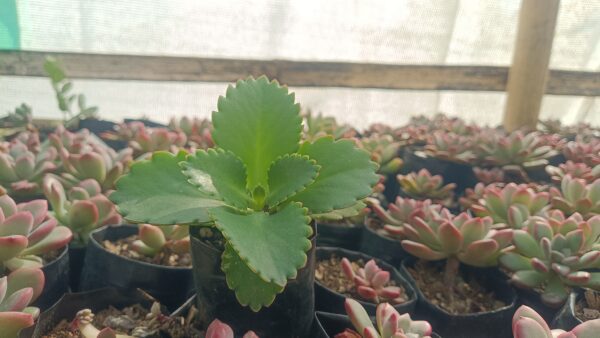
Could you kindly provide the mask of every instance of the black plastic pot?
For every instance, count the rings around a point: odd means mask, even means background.
[[[427,300],[416,284],[407,267],[413,267],[415,259],[407,259],[401,263],[401,273],[414,285],[419,298],[416,311],[416,318],[429,321],[435,330],[444,338],[469,338],[473,337],[504,338],[512,337],[512,318],[516,308],[517,297],[515,291],[506,281],[503,274],[497,269],[491,268],[473,268],[462,265],[460,269],[462,273],[475,278],[487,289],[493,291],[499,299],[509,305],[490,312],[455,315],[449,313]]]
[[[569,297],[567,301],[559,311],[556,315],[552,323],[552,328],[561,329],[568,331],[572,330],[576,326],[584,322],[577,317],[575,311],[577,302],[583,297],[583,289],[576,289],[570,293]]]
[[[142,119],[137,119],[125,118],[124,121],[125,123],[136,122],[141,122],[145,125],[144,126],[152,128],[168,128],[168,126],[164,124],[153,121],[146,119],[140,118]]]
[[[363,233],[360,247],[360,251],[373,257],[378,258],[394,266],[398,266],[404,258],[410,257],[410,255],[405,252],[398,240],[387,237],[378,233],[374,228],[376,225],[368,224],[372,222],[368,222],[363,228]]]
[[[114,254],[106,250],[101,243],[105,240],[113,241],[133,235],[139,231],[136,225],[122,225],[120,226],[106,226],[98,229],[91,233],[85,257],[85,261],[81,276],[80,290],[85,291],[110,286],[125,289],[131,289],[140,288],[146,291],[170,309],[174,309],[185,301],[192,294],[193,282],[192,269],[183,267],[171,267],[152,264],[131,259]]]
[[[310,337],[319,338],[333,338],[337,334],[342,332],[346,329],[350,329],[355,330],[348,316],[344,315],[323,312],[317,311],[315,314],[315,320],[314,320],[312,333]],[[440,338],[440,336],[434,332],[432,332],[431,337],[434,338]]]
[[[57,258],[53,261],[43,266],[41,270],[43,271],[45,278],[45,282],[43,291],[39,298],[34,302],[34,306],[39,307],[42,311],[50,307],[58,301],[63,295],[69,291],[69,257],[67,248],[65,247]]]
[[[84,246],[79,246],[71,244],[68,246],[69,258],[69,282],[70,288],[72,292],[77,292],[79,289],[80,278],[84,263],[86,251],[87,248]]]
[[[385,176],[384,186],[385,188],[383,192],[384,197],[385,197],[388,202],[393,202],[396,200],[396,196],[398,196],[400,189],[400,185],[397,179],[398,172],[394,174],[390,174]]]
[[[33,335],[34,338],[39,338],[53,329],[57,324],[63,320],[70,321],[75,318],[77,312],[83,309],[89,309],[95,313],[111,306],[120,309],[132,305],[139,304],[148,309],[150,308],[155,300],[148,294],[138,289],[124,291],[113,288],[104,288],[86,292],[65,294],[53,307],[42,313],[39,319]]]
[[[315,309],[319,311],[333,313],[346,314],[344,304],[346,296],[328,288],[315,279]],[[402,287],[407,295],[408,299],[405,303],[394,305],[394,308],[400,313],[412,313],[415,308],[417,300],[417,295],[412,285],[405,280],[395,268],[380,259],[375,258],[377,265],[382,269],[390,272],[391,279],[395,281],[397,285]],[[318,247],[316,253],[317,261],[326,260],[335,255],[339,258],[345,257],[353,261],[362,259],[365,263],[373,258],[373,257],[354,251],[330,247]],[[375,315],[377,304],[356,299],[365,309],[371,315]]]
[[[191,241],[194,277],[196,287],[200,324],[205,327],[215,318],[229,324],[235,332],[245,332],[252,329],[261,338],[307,337],[311,328],[314,312],[314,280],[315,258],[315,237],[311,238],[312,248],[308,251],[307,265],[298,271],[297,278],[288,282],[283,292],[277,295],[274,301],[269,307],[263,308],[258,312],[253,312],[250,308],[241,306],[237,300],[233,291],[228,288],[224,274],[221,269],[221,256],[222,252],[210,244],[197,237],[195,229],[191,230],[192,237]]]
[[[330,247],[338,247],[351,250],[356,250],[359,248],[362,235],[363,232],[362,225],[325,223],[319,223],[318,227],[317,246]]]

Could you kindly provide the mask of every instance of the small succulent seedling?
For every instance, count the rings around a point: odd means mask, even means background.
[[[412,224],[405,224],[404,233],[407,239],[401,242],[403,249],[415,256],[428,261],[446,260],[446,264],[444,277],[446,285],[450,287],[454,285],[460,262],[469,265],[480,267],[494,266],[498,264],[498,258],[505,249],[511,244],[512,236],[512,229],[496,230],[492,228],[492,220],[488,217],[472,217],[466,213],[461,213],[460,215],[447,218],[438,218],[427,221],[417,217]]]
[[[478,181],[486,185],[505,182],[505,171],[500,168],[495,168],[487,169],[478,167],[474,167],[473,172]]]
[[[131,171],[117,182],[117,191],[109,196],[117,205],[119,211],[128,221],[161,225],[192,225],[216,228],[225,238],[221,267],[225,274],[228,286],[234,291],[240,304],[257,311],[273,302],[276,295],[284,290],[288,280],[297,277],[297,271],[305,265],[312,235],[311,217],[351,207],[371,193],[373,185],[378,182],[377,165],[369,160],[369,154],[356,148],[351,140],[335,140],[330,136],[300,143],[302,120],[293,96],[276,82],[262,77],[238,82],[235,87],[229,86],[225,97],[219,97],[218,110],[213,115],[215,149],[199,150],[195,154],[157,152],[148,160],[132,164]]]
[[[368,301],[378,304],[384,302],[394,304],[402,303],[406,301],[401,288],[397,286],[386,285],[390,282],[390,272],[380,268],[373,259],[369,260],[364,266],[355,270],[351,262],[346,258],[342,258],[341,263],[342,270],[345,276],[355,284],[356,290],[359,296]]]
[[[584,163],[576,163],[570,160],[565,163],[561,163],[558,167],[552,166],[547,166],[546,171],[551,177],[552,181],[557,184],[560,184],[565,176],[569,175],[573,178],[584,179],[587,183],[591,183],[596,180],[600,178],[600,165],[596,165],[593,169]]]
[[[425,150],[429,155],[442,160],[465,164],[472,163],[476,157],[472,150],[473,146],[472,144],[473,139],[469,137],[455,133],[439,130],[434,132],[429,139],[428,143],[425,147]]]
[[[20,130],[26,129],[30,129],[34,126],[31,125],[33,118],[31,107],[24,103],[20,104],[22,105],[16,107],[14,111],[8,111],[8,114],[0,119],[0,126],[2,129],[9,128],[12,133],[15,129]]]
[[[482,164],[489,166],[495,166],[502,167],[506,170],[513,170],[509,167],[516,166],[525,169],[533,169],[546,166],[549,158],[559,153],[550,146],[545,144],[544,141],[537,132],[525,133],[521,131],[516,131],[506,135],[498,131],[492,132],[488,133],[482,133],[480,138],[476,142],[476,151]]]
[[[438,175],[431,175],[427,169],[422,169],[417,173],[413,172],[406,175],[398,175],[397,178],[404,193],[413,198],[420,199],[430,199],[436,202],[442,202],[446,203],[451,202],[456,185],[452,183],[444,185],[442,176]]]
[[[562,305],[567,298],[571,287],[581,286],[599,290],[600,286],[600,273],[593,271],[600,267],[600,247],[597,242],[600,235],[600,216],[595,216],[586,222],[578,213],[566,218],[559,210],[552,210],[547,217],[531,217],[522,229],[514,231],[513,236],[514,249],[503,254],[500,258],[502,265],[513,272],[512,281],[518,286],[525,288],[542,290],[541,298],[545,304],[555,307]]]
[[[234,338],[235,336],[232,328],[228,325],[222,322],[215,318],[208,327],[206,333],[205,338]],[[249,331],[244,334],[242,338],[260,338],[253,331]]]
[[[8,193],[14,196],[32,196],[41,193],[41,182],[45,174],[58,168],[55,162],[57,157],[57,153],[55,149],[39,149],[39,139],[36,133],[24,132],[5,146],[4,151],[0,151],[0,185],[4,187]],[[33,143],[27,141],[31,138],[35,139]]]
[[[212,131],[213,127],[211,122],[207,119],[191,118],[184,116],[179,119],[173,118],[169,121],[169,126],[172,130],[181,131],[187,135],[188,143],[192,148],[199,149],[206,149],[214,147],[214,143],[212,139]]]
[[[591,167],[596,166],[600,164],[600,140],[596,137],[592,137],[589,139],[583,139],[579,137],[574,141],[568,142],[563,149],[563,153],[566,158],[576,163],[584,163]]]
[[[580,324],[570,331],[566,331],[558,329],[551,330],[545,320],[534,310],[527,306],[523,305],[517,309],[512,320],[513,338],[597,338],[600,331],[600,319],[590,320]]]
[[[471,205],[471,209],[477,216],[482,217],[490,216],[494,220],[495,227],[499,228],[504,227],[509,227],[513,228],[521,226],[526,219],[530,216],[537,215],[544,211],[549,206],[550,197],[547,192],[535,192],[532,188],[524,184],[517,185],[512,182],[502,187],[495,185],[488,185],[482,192],[482,196],[476,203]]]
[[[160,227],[147,224],[140,224],[138,234],[139,239],[132,243],[132,248],[137,252],[143,255],[150,256],[154,256],[166,248],[178,254],[189,252],[190,248],[190,242],[188,226],[173,225]]]
[[[24,267],[42,267],[43,263],[41,255],[62,248],[72,239],[72,233],[67,227],[57,225],[57,221],[49,216],[47,210],[47,202],[43,200],[35,200],[17,205],[12,198],[4,194],[0,199],[0,274],[5,268],[12,271]]]
[[[365,309],[355,300],[348,298],[345,301],[345,309],[356,331],[348,329],[342,333],[336,335],[335,338],[429,338],[432,333],[432,326],[426,321],[413,321],[408,313],[400,315],[394,307],[387,303],[382,303],[377,306],[376,313],[376,321],[377,327],[375,327]]]
[[[588,184],[584,179],[576,178],[567,175],[562,178],[560,189],[551,188],[550,193],[552,197],[551,203],[553,208],[563,211],[567,216],[577,212],[587,218],[600,214],[600,179],[597,179],[593,182]]]
[[[335,118],[331,116],[325,116],[320,113],[318,114],[313,114],[309,111],[304,114],[304,139],[311,141],[326,136],[332,136],[334,139],[349,138],[356,136],[356,130],[347,124],[339,124]]]
[[[114,204],[104,195],[101,192],[100,186],[96,180],[90,179],[84,180],[70,189],[67,193],[59,180],[54,175],[47,175],[43,181],[44,194],[52,207],[54,216],[60,224],[69,228],[74,233],[73,244],[77,246],[84,246],[88,241],[90,232],[99,227],[105,225],[121,224],[121,217],[116,211]]]
[[[106,139],[111,139],[128,141],[130,146],[134,151],[135,157],[144,156],[149,156],[152,152],[159,151],[170,151],[175,153],[186,144],[187,139],[186,135],[183,131],[177,130],[173,131],[166,128],[148,128],[142,122],[134,121],[135,122],[123,123],[117,126],[115,133],[106,133],[102,136]]]
[[[71,325],[79,330],[79,333],[85,338],[136,338],[133,336],[115,333],[115,331],[109,327],[107,327],[101,330],[97,329],[92,323],[94,318],[93,312],[89,309],[84,309],[77,312],[76,316]]]
[[[34,268],[22,268],[13,272],[6,276],[0,278],[0,333],[2,338],[17,338],[21,330],[33,325],[40,312],[38,308],[29,306],[42,292],[44,285],[44,274],[40,269]]]
[[[388,175],[397,173],[400,169],[403,163],[402,159],[399,156],[399,151],[401,147],[401,143],[394,140],[391,135],[383,134],[371,134],[371,136],[354,139],[358,147],[365,150],[371,154],[371,160],[375,162],[379,165],[378,173],[382,175]]]

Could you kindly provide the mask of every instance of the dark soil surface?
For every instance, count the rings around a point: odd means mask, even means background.
[[[194,328],[190,324],[194,314],[191,311],[187,318],[180,317],[172,319],[161,315],[152,321],[147,318],[150,312],[139,304],[119,310],[113,307],[101,311],[94,315],[93,325],[100,330],[106,327],[110,327],[118,334],[126,334],[130,335],[136,332],[140,337],[155,338],[198,338],[203,336],[202,332]],[[44,338],[85,338],[76,327],[71,326],[71,321],[63,320],[49,333],[41,337]]]
[[[585,322],[585,321],[592,320],[600,318],[600,292],[595,291],[591,290],[585,290],[584,296],[581,300],[576,303],[575,311],[576,317]]]
[[[328,259],[317,262],[315,273],[315,279],[326,287],[343,295],[349,297],[356,299],[363,299],[357,292],[354,282],[346,277],[341,267],[341,259],[334,255]],[[357,261],[351,261],[354,271],[356,271],[360,268],[364,267],[365,263],[362,259]],[[396,282],[391,278],[390,281],[384,286],[397,286]],[[401,287],[403,293],[404,292],[403,288]]]
[[[452,314],[462,314],[487,312],[499,309],[508,305],[496,298],[493,292],[487,290],[477,282],[475,278],[470,278],[467,283],[460,273],[456,278],[454,286],[449,286],[444,283],[444,272],[443,268],[421,262],[416,262],[414,268],[407,268],[417,284],[416,285],[430,302]]]
[[[110,241],[106,240],[102,242],[102,244],[106,250],[115,254],[132,259],[148,263],[172,267],[191,267],[191,253],[186,253],[182,255],[172,252],[169,248],[165,246],[162,251],[153,257],[147,256],[139,253],[131,248],[132,243],[139,238],[136,234],[128,237],[114,241]]]

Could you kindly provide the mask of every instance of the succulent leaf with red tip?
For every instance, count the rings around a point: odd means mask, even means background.
[[[598,336],[598,332],[600,332],[600,319],[590,320],[580,324],[570,331],[567,332],[563,330],[557,329],[551,330],[545,320],[534,310],[527,306],[523,305],[517,309],[512,320],[512,329],[514,338],[593,338]]]
[[[207,329],[206,333],[205,338],[234,338],[234,333],[232,328],[228,325],[222,322],[215,318],[210,324]],[[242,338],[260,338],[252,331],[247,331]]]
[[[600,164],[595,166],[593,168],[584,163],[577,163],[569,160],[565,163],[561,163],[558,167],[552,166],[547,166],[546,171],[551,177],[552,181],[555,183],[560,184],[565,176],[569,175],[573,178],[584,179],[587,183],[591,183],[596,180],[600,178]]]
[[[139,239],[133,242],[132,246],[135,251],[143,255],[150,256],[154,256],[166,248],[176,253],[181,254],[189,252],[190,246],[189,227],[182,225],[160,226],[155,226],[148,224],[140,224],[138,234]]]
[[[600,214],[600,179],[597,179],[593,182],[588,184],[584,179],[576,178],[567,175],[562,178],[560,189],[552,188],[550,191],[552,198],[551,202],[552,208],[562,210],[567,216],[575,213],[579,213],[587,218]]]
[[[89,233],[98,227],[105,225],[120,224],[122,220],[114,205],[106,196],[101,193],[101,188],[97,181],[90,179],[84,180],[75,186],[71,188],[67,194],[61,182],[54,176],[49,175],[44,178],[43,186],[45,195],[52,207],[54,216],[60,224],[67,227],[72,230],[74,237],[74,243],[77,245],[84,245],[88,240]]]
[[[567,159],[577,163],[584,163],[591,167],[596,166],[600,164],[600,139],[597,137],[592,137],[589,139],[583,139],[579,137],[574,141],[568,142],[563,149],[563,154]]]
[[[146,127],[143,122],[137,121],[123,123],[117,126],[115,133],[106,133],[102,136],[109,139],[115,139],[127,141],[134,152],[135,157],[145,156],[155,151],[167,151],[176,152],[186,144],[187,140],[186,134],[180,130],[170,130],[166,128],[159,127],[155,128]]]
[[[557,210],[552,210],[547,217],[531,217],[522,229],[514,230],[513,237],[514,248],[500,257],[500,261],[502,265],[513,272],[512,281],[518,286],[525,288],[539,288],[543,290],[542,301],[550,306],[561,306],[567,298],[570,288],[578,286],[600,290],[600,273],[593,270],[600,267],[600,246],[597,241],[600,235],[600,216],[596,216],[586,221],[578,213],[566,218],[562,212]]]
[[[213,127],[211,121],[207,119],[200,119],[196,117],[191,118],[184,116],[179,119],[173,118],[169,121],[169,126],[172,130],[184,132],[187,137],[188,145],[195,149],[206,149],[214,147],[214,143],[212,139],[212,131]]]
[[[369,260],[364,267],[359,267],[355,269],[352,263],[346,258],[342,258],[341,263],[342,270],[347,278],[354,282],[358,295],[363,299],[378,304],[384,302],[394,304],[399,304],[405,302],[406,298],[401,287],[389,285],[390,277],[390,272],[380,268],[373,259]]]
[[[376,313],[376,328],[371,321],[370,317],[360,303],[350,298],[346,298],[345,303],[345,309],[356,331],[348,330],[335,336],[335,338],[429,338],[432,333],[432,326],[426,321],[413,321],[408,313],[400,315],[394,307],[387,303],[382,303],[377,306]]]
[[[442,130],[438,130],[433,132],[426,145],[425,150],[429,155],[439,159],[464,164],[468,164],[473,162],[476,157],[472,150],[473,144],[472,146],[473,139],[469,137],[451,132],[447,132]]]
[[[422,169],[417,173],[413,172],[406,175],[398,175],[397,178],[404,193],[413,198],[420,199],[430,199],[436,202],[444,203],[451,202],[456,185],[452,183],[444,185],[442,176],[438,175],[431,175],[427,169]]]
[[[521,131],[516,131],[509,134],[498,132],[484,133],[477,141],[477,146],[476,151],[480,160],[483,165],[503,167],[512,166],[518,166],[526,170],[546,166],[549,158],[559,153],[550,146],[545,144],[545,140],[537,132],[525,133]]]
[[[58,225],[56,220],[48,215],[48,208],[46,200],[35,200],[17,205],[8,195],[2,195],[0,199],[0,268],[5,268],[12,271],[24,267],[41,267],[43,263],[41,255],[64,247],[72,239],[72,233],[68,228]]]
[[[44,274],[40,269],[34,268],[22,268],[13,272],[6,276],[0,278],[0,331],[2,337],[11,338],[17,338],[21,330],[33,325],[40,312],[38,308],[29,306],[42,292],[44,285]]]

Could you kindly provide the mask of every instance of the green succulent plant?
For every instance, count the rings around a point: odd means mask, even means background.
[[[429,155],[439,159],[464,164],[472,163],[476,157],[472,150],[473,139],[467,136],[441,130],[434,131],[425,147],[425,150]]]
[[[240,304],[257,311],[273,302],[276,295],[284,290],[288,280],[297,277],[297,271],[305,265],[312,235],[311,216],[351,207],[371,193],[373,185],[377,183],[376,164],[369,160],[369,154],[356,148],[352,140],[334,140],[331,136],[301,143],[302,121],[294,96],[276,82],[261,77],[247,79],[229,87],[225,96],[219,98],[218,109],[212,116],[215,149],[200,150],[193,154],[157,152],[148,160],[133,164],[130,173],[118,180],[116,192],[109,196],[125,219],[133,222],[160,225],[180,224],[213,227],[221,233],[225,240],[221,266],[228,285],[235,293]]]
[[[173,225],[169,226],[161,226],[161,227],[148,224],[140,224],[138,234],[139,239],[132,243],[132,248],[137,252],[146,256],[154,256],[166,248],[176,253],[182,254],[190,251],[190,242],[188,226]]]
[[[385,175],[396,174],[402,166],[403,162],[399,156],[399,152],[401,147],[401,143],[394,141],[391,135],[383,134],[372,134],[369,136],[355,139],[358,147],[365,150],[371,154],[371,160],[379,164],[379,168],[378,173]]]
[[[35,321],[39,315],[40,311],[39,309],[30,305],[42,292],[45,280],[42,270],[35,268],[22,268],[0,278],[0,333],[2,338],[18,338],[21,330],[33,326]]]
[[[452,202],[452,197],[453,197],[456,184],[452,183],[444,185],[442,176],[438,175],[431,175],[427,169],[422,169],[418,172],[413,172],[406,175],[398,175],[397,178],[403,192],[410,197],[417,199],[431,199],[432,201],[444,204],[448,204]]]
[[[551,202],[552,208],[560,210],[567,215],[575,213],[579,213],[587,218],[600,214],[600,178],[588,184],[584,179],[572,177],[568,174],[562,178],[560,190],[551,187],[550,194],[552,197]]]
[[[580,324],[568,332],[561,329],[557,329],[551,330],[545,320],[534,310],[527,306],[523,305],[518,308],[513,317],[512,322],[513,338],[593,338],[597,337],[600,330],[600,319],[590,320]]]
[[[477,145],[476,152],[480,160],[484,165],[491,166],[499,166],[506,170],[510,170],[516,166],[516,170],[522,168],[526,170],[546,166],[549,158],[559,153],[544,142],[539,133],[534,132],[528,133],[524,133],[521,131],[516,131],[506,135],[500,132],[482,133],[481,137],[476,141]]]

